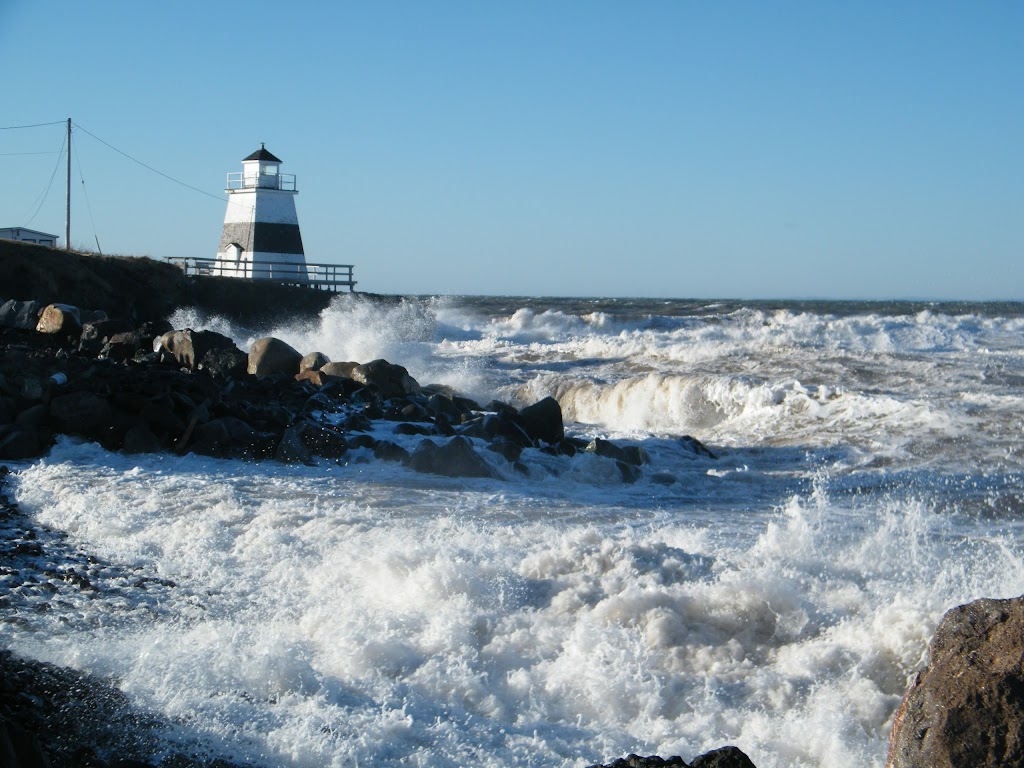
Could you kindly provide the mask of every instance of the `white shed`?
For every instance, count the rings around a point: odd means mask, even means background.
[[[21,227],[13,227],[11,228],[0,228],[0,239],[6,239],[47,246],[56,249],[59,236],[30,229]]]

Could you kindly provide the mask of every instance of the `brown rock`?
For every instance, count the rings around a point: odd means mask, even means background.
[[[950,610],[941,621],[929,646],[929,665],[916,676],[897,711],[891,733],[887,768],[997,768],[1024,767],[1024,596],[1006,600],[982,599]]]
[[[360,364],[356,362],[331,362],[322,366],[320,370],[329,375],[344,378],[352,378],[352,371]]]
[[[298,373],[299,365],[303,355],[286,343],[274,337],[267,337],[256,340],[249,351],[247,372],[260,378],[273,375],[286,375],[290,377]]]
[[[352,369],[351,378],[363,384],[376,386],[384,399],[389,398],[421,394],[420,386],[404,367],[382,359],[378,359],[368,363],[359,365]]]
[[[330,362],[330,358],[320,352],[313,352],[304,356],[301,360],[299,366],[299,372],[301,373],[307,370],[318,370]]]
[[[81,316],[79,308],[63,304],[50,304],[43,311],[36,326],[36,332],[48,334],[80,334],[82,330]]]

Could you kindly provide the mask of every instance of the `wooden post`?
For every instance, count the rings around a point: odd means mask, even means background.
[[[65,250],[70,252],[71,248],[70,238],[71,228],[71,146],[72,120],[68,117],[67,124],[67,166],[66,189],[66,216],[65,239]]]

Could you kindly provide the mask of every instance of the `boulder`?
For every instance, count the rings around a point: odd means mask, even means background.
[[[195,428],[191,441],[186,447],[195,453],[219,457],[236,457],[249,455],[258,434],[249,424],[235,417],[228,416],[211,420]]]
[[[323,387],[328,384],[334,382],[340,382],[341,378],[336,376],[332,376],[319,369],[305,369],[294,376],[295,380],[300,382],[304,381],[308,381],[317,387]]]
[[[0,326],[15,328],[23,330],[35,330],[44,306],[40,301],[23,301],[9,300],[0,307]]]
[[[265,337],[255,341],[249,352],[247,372],[260,378],[275,375],[285,375],[292,378],[298,371],[303,355],[282,340],[272,337]]]
[[[208,371],[211,375],[223,378],[238,378],[247,374],[248,355],[233,345],[229,347],[221,347],[208,350],[201,356],[200,369]]]
[[[41,436],[36,430],[28,429],[16,429],[0,438],[0,460],[22,460],[36,457],[42,454],[48,446],[49,441]]]
[[[79,335],[82,330],[81,316],[79,308],[63,304],[50,304],[45,308],[40,316],[35,328],[37,332],[53,335],[61,334],[66,335]]]
[[[415,471],[452,477],[495,477],[496,473],[491,467],[474,449],[470,441],[463,437],[457,436],[440,446],[429,439],[423,439],[404,464]]]
[[[360,364],[356,362],[329,362],[321,366],[319,370],[328,375],[341,378],[352,378],[352,371]]]
[[[87,391],[78,391],[52,398],[48,411],[54,427],[57,431],[98,439],[109,429],[114,419],[114,410],[106,399]]]
[[[646,452],[638,446],[621,447],[607,440],[596,438],[584,448],[587,452],[635,466],[640,466],[646,463],[649,459]]]
[[[238,354],[242,354],[231,339],[221,334],[207,330],[195,331],[190,329],[165,332],[160,338],[159,346],[166,352],[171,355],[179,366],[195,370],[203,367],[210,353],[225,350],[232,350],[238,353],[229,355],[229,365],[238,360]],[[215,364],[220,364],[219,359]]]
[[[695,454],[713,459],[717,459],[716,455],[697,439],[688,435],[686,435],[679,438],[679,444],[688,449]]]
[[[351,370],[351,378],[367,386],[375,386],[383,398],[418,395],[422,393],[420,386],[404,367],[382,359],[379,359],[357,366]]]
[[[756,768],[753,762],[739,749],[733,746],[726,746],[701,755],[693,759],[692,763],[688,764],[679,756],[664,758],[655,755],[644,757],[632,754],[614,761],[605,765],[596,765],[589,768]]]
[[[320,352],[312,352],[301,358],[299,365],[299,373],[309,370],[319,370],[325,365],[331,362],[329,358],[324,354]]]
[[[929,645],[927,667],[916,675],[896,713],[891,732],[887,768],[986,768],[1024,766],[1024,596],[1011,599],[982,599],[952,609],[943,617]]]
[[[275,459],[288,463],[298,463],[313,464],[312,455],[303,440],[302,431],[302,424],[289,426],[284,432],[275,452]]]
[[[549,396],[534,404],[526,407],[518,412],[518,421],[528,435],[535,440],[542,440],[550,444],[556,444],[565,438],[562,412],[559,403],[553,398]]]
[[[691,768],[756,768],[748,756],[735,746],[726,746],[701,755],[693,759],[691,763]]]
[[[152,453],[161,451],[163,446],[160,440],[147,425],[138,422],[126,431],[121,449],[124,453]]]

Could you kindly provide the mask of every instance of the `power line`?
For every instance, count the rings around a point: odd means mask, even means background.
[[[75,126],[90,136],[114,151],[143,167],[175,183],[218,201],[223,204],[223,198],[214,195],[172,177],[143,162],[105,141],[89,131],[79,124],[74,122]]]
[[[64,136],[61,149],[57,161],[47,186],[41,197],[35,210],[26,223],[26,226],[31,223],[38,214],[44,204],[50,190],[57,172],[60,167],[62,159],[64,155],[64,151],[67,145],[67,136]]]
[[[0,127],[0,130],[8,130],[32,128],[64,124],[66,121],[57,121],[53,122],[26,125],[6,126]]]

